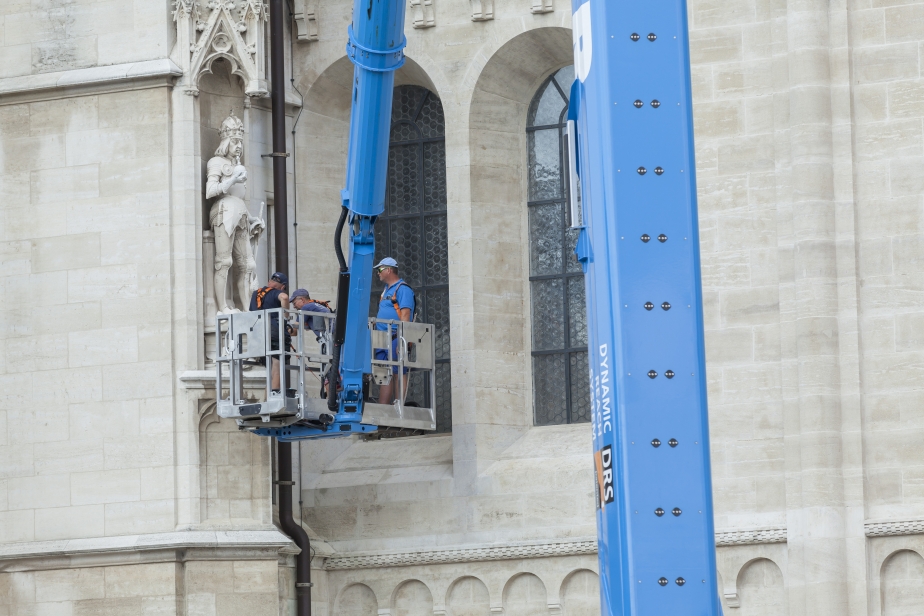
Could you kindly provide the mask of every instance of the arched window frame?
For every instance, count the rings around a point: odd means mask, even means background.
[[[531,304],[530,342],[534,425],[548,425],[587,422],[590,418],[586,325],[583,272],[573,253],[578,233],[569,228],[567,168],[564,135],[570,85],[573,80],[573,67],[567,66],[551,74],[537,90],[530,104],[527,119],[527,230],[529,249],[529,281]],[[557,93],[560,109],[551,107]]]
[[[376,246],[375,262],[388,255],[399,261],[399,274],[414,289],[421,322],[431,323],[435,326],[436,346],[436,392],[430,392],[427,384],[412,374],[407,399],[422,404],[428,404],[434,399],[438,432],[450,432],[452,427],[447,210],[445,149],[445,120],[440,99],[434,92],[417,85],[404,85],[395,87],[390,139],[385,211],[378,219],[375,226]],[[371,290],[370,315],[375,316],[383,286],[376,278]],[[411,250],[416,245],[420,251]]]

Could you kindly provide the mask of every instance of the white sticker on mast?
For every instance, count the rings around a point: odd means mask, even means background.
[[[592,57],[592,42],[590,0],[581,5],[573,15],[572,21],[573,35],[574,65],[576,77],[583,83],[590,72]]]

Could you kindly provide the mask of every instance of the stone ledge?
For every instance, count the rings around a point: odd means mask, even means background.
[[[67,89],[90,92],[121,90],[127,86],[150,85],[169,85],[184,72],[170,59],[164,58],[154,60],[46,73],[0,79],[0,105],[28,102],[61,96],[60,90]]]
[[[754,529],[727,531],[716,531],[715,535],[717,547],[722,547],[744,545],[786,543],[787,539],[787,530],[783,527],[776,528]]]
[[[332,555],[326,559],[323,568],[327,570],[340,570],[456,563],[593,554],[597,553],[597,538],[587,538],[573,541],[530,543],[451,548],[408,552],[375,552],[346,555]],[[781,543],[786,543],[786,528],[781,528],[716,531],[716,543],[717,547]]]
[[[185,560],[189,556],[207,559],[250,558],[272,558],[281,552],[298,552],[298,548],[277,529],[262,530],[202,530],[37,542],[0,545],[0,571],[108,565],[169,560]]]
[[[889,521],[868,521],[864,523],[865,536],[870,537],[897,536],[924,534],[924,520],[919,520]]]
[[[594,538],[576,541],[560,542],[526,543],[495,546],[486,546],[394,553],[367,553],[351,555],[333,556],[327,558],[323,568],[330,570],[338,570],[457,563],[562,556],[597,554],[597,540]]]

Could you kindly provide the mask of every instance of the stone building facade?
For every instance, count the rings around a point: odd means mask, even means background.
[[[210,235],[204,173],[229,110],[244,122],[249,212],[273,211],[269,137],[265,7],[260,0],[4,0],[0,10],[0,339],[0,614],[275,615],[293,609],[293,545],[275,529],[273,446],[216,417],[212,377],[214,237]],[[691,0],[689,8],[720,594],[726,614],[898,616],[924,612],[924,264],[924,1],[911,0]],[[395,231],[389,249],[436,264],[431,315],[446,329],[440,433],[417,438],[301,443],[295,456],[301,520],[314,540],[313,603],[316,615],[581,615],[599,613],[589,426],[580,422],[579,402],[549,383],[536,341],[545,315],[536,284],[533,182],[539,158],[532,103],[549,78],[572,63],[569,2],[565,0],[409,0],[407,60],[396,85],[439,101],[443,134],[420,137],[420,151],[443,148],[442,166],[423,171],[423,190],[440,192],[429,215],[446,235],[419,233],[436,258]],[[346,159],[351,69],[343,50],[352,3],[347,0],[292,0],[287,99],[290,127],[290,278],[320,298],[334,298],[336,263],[330,246]],[[559,394],[572,424],[534,412]],[[269,232],[255,255],[261,281],[272,269]],[[553,346],[579,363],[580,344]]]

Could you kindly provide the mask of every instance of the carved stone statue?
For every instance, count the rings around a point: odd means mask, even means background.
[[[222,122],[220,130],[221,143],[207,164],[206,199],[215,199],[211,207],[209,220],[214,233],[215,249],[215,293],[218,312],[223,313],[240,311],[234,305],[233,297],[229,302],[227,285],[229,273],[233,271],[232,284],[241,303],[241,309],[247,311],[255,265],[252,237],[258,238],[265,228],[265,222],[261,219],[250,215],[243,199],[246,194],[247,171],[240,161],[243,150],[244,124],[232,114]]]

